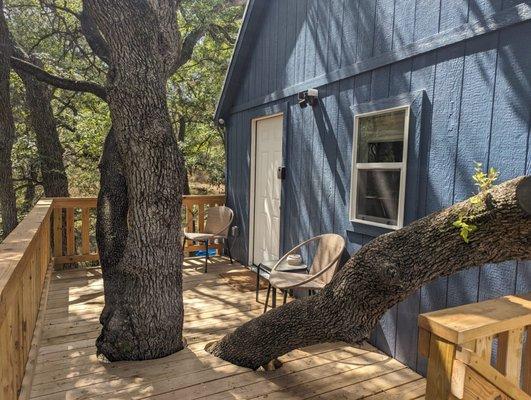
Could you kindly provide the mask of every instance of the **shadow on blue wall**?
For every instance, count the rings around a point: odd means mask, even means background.
[[[416,216],[421,217],[469,197],[475,190],[471,177],[475,160],[499,168],[502,181],[531,172],[529,137],[531,129],[531,55],[523,38],[531,36],[531,24],[527,22],[501,31],[488,34],[321,87],[319,107],[300,109],[292,97],[290,103],[286,161],[289,170],[285,186],[286,203],[283,250],[287,249],[307,238],[323,232],[333,231],[346,236],[350,254],[372,239],[369,235],[352,230],[348,214],[353,122],[350,106],[425,88],[429,101],[425,110],[420,146],[418,198],[408,198],[409,206],[416,207]],[[275,0],[267,10],[264,24],[242,85],[242,100],[248,100],[397,48],[468,22],[484,21],[492,14],[519,2],[514,0],[475,0],[456,2],[433,0],[330,0]],[[421,372],[425,372],[425,361],[417,356],[416,320],[419,313],[531,289],[531,266],[529,262],[508,262],[475,268],[433,281],[387,312],[371,337],[378,347]],[[228,139],[230,151],[228,165],[229,202],[234,206],[242,232],[237,250],[242,258],[247,256],[248,183],[250,118],[265,107],[232,115],[231,124],[237,133]]]

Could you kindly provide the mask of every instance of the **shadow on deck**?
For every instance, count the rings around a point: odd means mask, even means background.
[[[425,391],[425,379],[367,344],[355,347],[342,343],[327,343],[294,351],[282,357],[283,367],[275,372],[253,371],[232,365],[205,352],[204,346],[262,312],[263,304],[255,301],[253,274],[245,277],[245,269],[237,264],[230,265],[222,257],[215,257],[207,274],[203,274],[203,259],[186,259],[184,274],[185,335],[189,345],[185,350],[161,359],[142,362],[103,363],[98,360],[94,343],[100,329],[98,318],[104,302],[100,268],[92,268],[53,272],[44,317],[43,328],[31,390],[31,398],[44,400],[99,399],[141,399],[145,398],[168,399],[242,399],[261,398],[276,399],[337,398],[360,399],[410,399],[423,398]],[[242,271],[237,287],[225,277],[232,271]]]

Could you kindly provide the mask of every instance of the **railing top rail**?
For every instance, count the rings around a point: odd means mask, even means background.
[[[460,345],[475,340],[510,330],[531,325],[531,292],[526,294],[507,296],[495,299],[427,313],[419,316],[419,327],[424,329],[452,343]]]
[[[53,208],[66,208],[70,207],[79,208],[95,208],[97,205],[97,197],[78,197],[76,198],[53,198]]]
[[[81,208],[86,207],[95,208],[97,205],[97,197],[79,197],[75,198],[53,198],[53,208],[66,208],[70,207]],[[221,194],[217,195],[187,195],[183,196],[183,202],[187,203],[191,203],[209,201],[224,201],[225,197],[225,194]]]
[[[30,212],[20,223],[4,240],[0,245],[0,322],[4,319],[5,313],[8,300],[10,297],[13,284],[18,279],[21,272],[18,267],[25,258],[31,248],[36,242],[36,237],[43,223],[48,216],[52,209],[52,199],[44,199],[39,201]]]
[[[184,198],[189,198],[193,199],[196,198],[200,198],[207,197],[205,198],[216,197],[225,198],[226,195],[223,193],[219,194],[215,194],[199,195],[183,195]]]
[[[183,198],[183,202],[192,202],[206,200],[225,200],[225,194],[222,194],[218,195],[184,195]]]

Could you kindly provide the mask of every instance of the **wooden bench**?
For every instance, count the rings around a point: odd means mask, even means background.
[[[419,315],[419,353],[428,358],[426,399],[500,399],[518,399],[531,400],[531,292],[524,295],[503,297],[496,299]]]

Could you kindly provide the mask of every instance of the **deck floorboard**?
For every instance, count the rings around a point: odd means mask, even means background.
[[[187,259],[184,271],[185,333],[189,345],[183,351],[161,359],[142,362],[103,363],[97,358],[94,343],[100,328],[98,318],[103,306],[103,288],[100,269],[95,267],[53,273],[30,398],[41,400],[106,399],[208,399],[212,400],[265,398],[270,399],[306,399],[310,398],[345,399],[411,399],[424,398],[426,380],[395,360],[381,353],[368,344],[353,346],[342,343],[327,343],[296,350],[282,357],[283,367],[275,371],[253,371],[232,365],[205,352],[204,346],[262,312],[263,304],[255,302],[253,286],[249,285],[243,290],[236,290],[221,273],[245,270],[237,264],[227,264],[225,260],[216,258],[205,275],[202,270],[202,260]],[[262,290],[261,299],[265,297]]]

